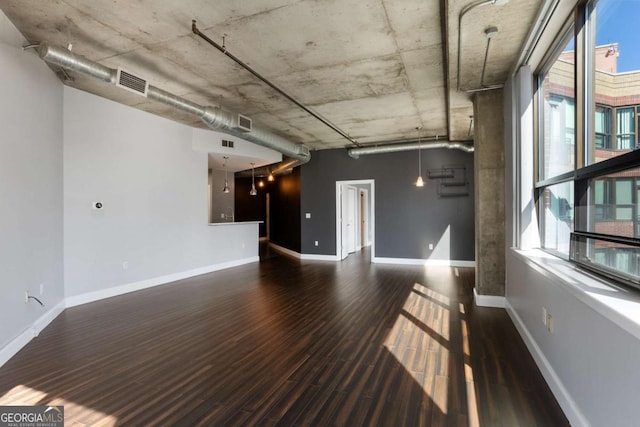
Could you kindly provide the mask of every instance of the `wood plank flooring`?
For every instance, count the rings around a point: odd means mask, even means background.
[[[66,426],[164,425],[241,426],[325,426],[564,426],[568,423],[504,310],[477,307],[472,304],[473,269],[434,267],[429,268],[370,264],[366,250],[340,262],[303,262],[277,255],[265,250],[260,263],[217,272],[158,287],[68,309],[0,370],[0,405],[65,404]]]

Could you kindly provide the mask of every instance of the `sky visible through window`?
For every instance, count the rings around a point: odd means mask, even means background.
[[[640,31],[637,30],[640,23],[640,0],[599,0],[596,6],[596,45],[600,46],[613,43],[618,43],[618,47],[619,55],[617,65],[617,73],[640,70]]]
[[[640,71],[640,31],[636,30],[640,22],[640,0],[598,0],[596,11],[597,16],[596,27],[596,46],[618,43],[619,56],[617,63],[617,73],[633,71]],[[574,42],[572,38],[563,50],[565,52],[574,50]]]

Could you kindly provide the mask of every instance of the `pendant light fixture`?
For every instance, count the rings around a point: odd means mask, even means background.
[[[424,182],[421,173],[421,150],[420,139],[422,126],[415,127],[418,131],[418,150],[419,170],[419,174],[417,179],[415,183],[416,187],[420,187],[418,188],[424,187]]]
[[[230,189],[228,183],[228,179],[227,162],[228,156],[224,156],[224,164],[223,164],[225,171],[225,184],[223,189],[223,193],[229,193],[230,191]]]
[[[275,180],[275,179],[272,173],[271,172],[268,176],[267,181],[272,182]]]
[[[255,163],[251,162],[252,168],[252,187],[249,193],[251,197],[252,196],[256,196],[257,195],[257,191],[255,186],[255,182],[254,169]]]

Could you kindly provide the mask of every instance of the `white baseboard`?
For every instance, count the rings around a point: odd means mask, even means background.
[[[474,297],[474,301],[477,306],[483,307],[502,308],[506,308],[506,298],[503,296],[483,295],[477,293],[476,288],[474,288],[473,291]]]
[[[507,312],[526,345],[529,351],[558,402],[572,426],[589,426],[590,424],[565,387],[550,363],[547,359],[520,317],[507,299],[505,306]]]
[[[28,327],[19,335],[11,341],[4,347],[0,351],[0,367],[2,366],[25,346],[56,318],[59,314],[63,312],[65,308],[65,301],[63,300],[45,313],[34,322],[32,326]]]
[[[310,254],[301,254],[301,259],[304,260],[328,261],[340,261],[337,255],[332,255]]]
[[[225,262],[186,271],[140,281],[117,286],[101,290],[68,297],[66,299],[66,307],[71,307],[115,296],[177,281],[188,278],[228,268],[235,267],[259,261],[259,256]]]
[[[380,263],[404,265],[433,266],[469,267],[475,267],[475,261],[451,260],[413,259],[405,258],[372,257],[372,263]]]

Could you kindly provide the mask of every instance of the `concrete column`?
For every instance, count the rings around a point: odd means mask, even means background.
[[[474,191],[475,221],[476,292],[480,295],[505,296],[505,198],[504,173],[505,169],[504,150],[504,101],[502,89],[475,94],[474,103],[474,163],[475,185]]]

